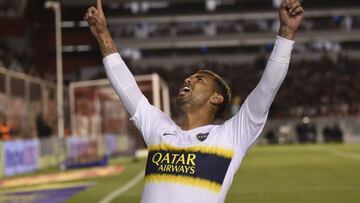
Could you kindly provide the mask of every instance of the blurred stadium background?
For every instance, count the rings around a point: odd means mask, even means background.
[[[127,114],[107,81],[98,47],[82,17],[88,7],[95,4],[95,0],[67,0],[46,2],[45,0],[0,0],[0,152],[0,203],[27,202],[39,203],[46,202],[139,202],[142,186],[141,178],[145,164],[145,145],[137,131],[128,120]],[[360,202],[360,0],[302,0],[307,15],[297,36],[288,74],[272,106],[268,122],[258,143],[245,159],[236,177],[226,202]],[[176,108],[174,99],[184,78],[199,69],[210,69],[222,75],[230,84],[234,97],[231,106],[217,123],[230,117],[258,82],[270,54],[279,25],[277,18],[277,8],[282,0],[103,0],[109,28],[118,47],[144,93],[154,105],[162,109],[175,120],[179,120],[179,112]]]

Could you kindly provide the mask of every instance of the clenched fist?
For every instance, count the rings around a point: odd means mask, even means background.
[[[283,0],[279,11],[279,16],[281,24],[279,35],[285,38],[289,39],[293,39],[300,25],[303,20],[304,14],[304,10],[302,6],[301,5],[300,0]]]

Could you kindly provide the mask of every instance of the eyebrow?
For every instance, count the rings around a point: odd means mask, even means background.
[[[194,76],[192,77],[204,79],[204,81],[208,81],[207,80],[206,76],[198,74],[194,74],[196,75],[192,75]]]

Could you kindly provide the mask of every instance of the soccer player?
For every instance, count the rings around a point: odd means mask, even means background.
[[[223,112],[230,98],[230,91],[223,79],[213,72],[204,70],[196,73],[185,79],[177,98],[177,103],[185,115],[182,123],[178,125],[162,112],[150,104],[139,89],[133,76],[128,69],[118,52],[108,30],[106,20],[103,12],[101,0],[97,0],[97,5],[88,9],[85,18],[89,23],[91,32],[98,42],[103,58],[103,62],[108,78],[130,115],[132,120],[142,134],[149,151],[146,167],[144,188],[141,203],[217,203],[224,202],[235,172],[237,171],[244,156],[260,134],[265,124],[270,106],[287,72],[291,53],[294,43],[293,39],[303,19],[304,10],[298,0],[284,0],[279,10],[279,16],[281,25],[274,48],[260,82],[245,100],[238,113],[221,125],[213,125],[214,120]]]

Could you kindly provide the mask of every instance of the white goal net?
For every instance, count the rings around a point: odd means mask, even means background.
[[[132,153],[137,149],[145,147],[141,136],[129,120],[129,116],[115,92],[107,79],[84,81],[71,83],[69,89],[69,93],[71,116],[71,135],[77,137],[87,137],[103,143],[99,150],[109,154],[117,154],[122,153],[127,154]],[[163,111],[170,116],[170,106],[168,86],[157,74],[152,74],[148,75],[144,75],[134,76],[143,94],[148,98],[149,102]]]

